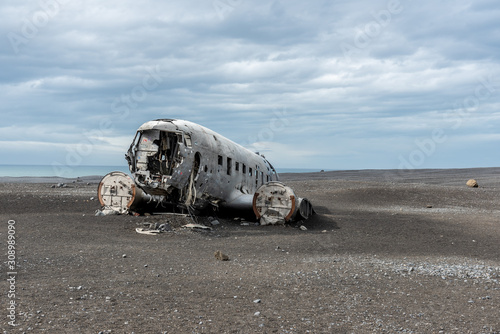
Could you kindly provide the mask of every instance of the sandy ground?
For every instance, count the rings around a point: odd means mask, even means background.
[[[379,171],[354,171],[283,175],[282,180],[295,189],[296,195],[309,198],[318,213],[304,223],[305,231],[293,224],[286,226],[257,226],[253,223],[220,216],[212,231],[202,232],[181,228],[190,219],[163,215],[146,217],[122,216],[95,217],[99,204],[96,199],[97,177],[76,181],[60,180],[6,179],[0,179],[0,202],[1,294],[0,327],[4,333],[366,333],[500,333],[500,168],[463,170]],[[155,222],[169,224],[174,230],[153,236],[137,234],[134,228]],[[8,220],[15,221],[16,268],[8,268]],[[9,303],[15,300],[15,327],[9,325]],[[229,256],[229,261],[218,261],[213,255],[218,250]],[[476,178],[480,188],[470,188],[464,185],[469,178]],[[15,271],[15,285],[7,281],[10,271]],[[52,183],[66,182],[67,188],[52,188]],[[208,223],[208,218],[199,218],[200,223]]]

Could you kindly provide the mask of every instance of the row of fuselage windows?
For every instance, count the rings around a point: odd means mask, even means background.
[[[234,166],[233,165],[233,159],[227,156],[226,161],[226,171],[227,175],[233,175],[233,167],[234,167],[234,173],[237,174],[241,173],[245,176],[251,177],[255,174],[256,185],[258,184],[259,178],[259,173],[260,175],[261,184],[263,184],[270,181],[270,177],[268,174],[264,175],[264,172],[257,170],[257,168],[253,169],[250,166],[247,173],[247,167],[245,164],[238,162],[234,162]],[[224,160],[224,156],[218,155],[218,165],[223,167]]]

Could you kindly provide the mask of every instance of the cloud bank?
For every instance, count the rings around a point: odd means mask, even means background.
[[[138,127],[149,119],[178,118],[197,122],[247,147],[262,152],[277,167],[336,169],[462,167],[500,166],[500,126],[500,10],[494,1],[464,1],[416,2],[405,0],[375,1],[265,1],[235,0],[194,1],[92,1],[44,0],[29,2],[6,0],[0,6],[1,58],[0,95],[1,99],[0,150],[3,164],[119,165]]]

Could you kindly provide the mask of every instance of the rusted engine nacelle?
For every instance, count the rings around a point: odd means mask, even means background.
[[[147,194],[138,187],[136,185],[130,176],[125,173],[117,171],[109,173],[103,177],[98,186],[98,197],[101,205],[106,209],[112,210],[117,213],[124,214],[130,211],[142,211],[149,207],[161,207],[164,196],[156,196]]]
[[[259,187],[253,197],[253,209],[256,216],[260,221],[260,225],[266,225],[283,224],[289,221],[305,219],[309,218],[314,212],[312,205],[307,199],[296,197],[292,189],[281,182],[273,181]]]

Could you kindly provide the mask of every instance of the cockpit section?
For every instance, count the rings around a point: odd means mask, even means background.
[[[167,181],[171,178],[174,171],[183,162],[182,149],[184,146],[184,138],[182,132],[174,132],[153,129],[138,131],[134,140],[127,154],[127,158],[131,171],[134,175],[137,182],[141,184],[152,188],[165,187]]]

